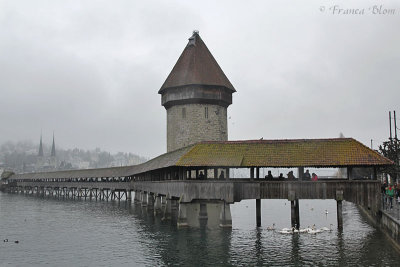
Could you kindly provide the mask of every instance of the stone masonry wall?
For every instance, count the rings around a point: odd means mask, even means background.
[[[168,152],[202,141],[224,141],[228,140],[227,119],[227,108],[221,106],[208,104],[187,104],[185,105],[178,105],[170,107],[167,111],[167,152]]]

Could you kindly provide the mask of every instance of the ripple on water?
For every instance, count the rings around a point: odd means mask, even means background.
[[[122,266],[126,265],[151,266],[179,265],[184,266],[273,266],[329,265],[342,266],[348,265],[369,266],[380,265],[395,266],[400,260],[399,255],[386,240],[382,233],[369,225],[353,204],[345,202],[343,206],[344,214],[344,232],[340,233],[335,230],[314,235],[306,234],[282,235],[275,231],[267,231],[266,227],[275,223],[277,228],[289,227],[290,219],[290,205],[285,205],[285,201],[280,200],[262,201],[262,213],[263,227],[255,228],[255,208],[254,201],[243,201],[232,206],[233,230],[219,229],[214,230],[198,229],[178,229],[171,221],[161,221],[160,217],[144,211],[138,206],[122,203],[72,200],[42,199],[33,197],[0,193],[0,234],[2,239],[19,240],[20,244],[0,242],[0,265],[35,266],[51,265],[64,266]],[[300,211],[302,227],[315,224],[319,228],[333,223],[336,228],[335,201],[300,201]],[[330,211],[328,215],[324,214],[325,208]]]

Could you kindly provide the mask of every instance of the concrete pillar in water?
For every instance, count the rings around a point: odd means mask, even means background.
[[[297,229],[301,228],[300,227],[299,212],[299,200],[297,199],[291,201],[291,225]]]
[[[297,228],[295,229],[299,229],[300,227],[299,208],[299,199],[297,199],[295,195],[295,191],[289,191],[288,200],[291,201],[291,226]]]
[[[228,203],[223,202],[221,206],[220,219],[220,227],[227,228],[231,228],[232,226],[232,219],[230,209],[230,204]]]
[[[337,190],[336,192],[337,210],[337,220],[338,228],[339,230],[343,230],[343,222],[342,207],[343,195],[343,191],[341,190]]]
[[[154,208],[154,214],[161,214],[162,210],[161,197],[160,195],[156,195],[155,199]]]
[[[141,192],[139,191],[135,191],[134,196],[134,202],[135,204],[139,204],[141,201]]]
[[[200,203],[199,216],[198,216],[200,227],[204,227],[207,226],[208,217],[207,208],[207,204],[203,203]]]
[[[256,223],[257,227],[260,227],[261,225],[261,199],[256,199]]]
[[[177,224],[178,227],[186,227],[188,226],[187,213],[187,206],[191,204],[181,203],[179,203],[178,217]]]
[[[148,198],[148,194],[146,192],[142,192],[141,195],[141,205],[142,207],[146,207],[147,205]]]
[[[162,220],[167,220],[171,219],[171,200],[167,195],[166,200],[166,202],[164,208],[164,212]]]
[[[150,193],[148,193],[147,202],[147,209],[149,210],[153,210],[154,208],[154,194]]]
[[[256,199],[256,223],[257,227],[261,227],[261,199]],[[259,167],[257,167],[256,170],[256,177],[258,181],[259,179],[260,174],[259,170]],[[254,167],[252,171],[254,174]]]
[[[171,206],[171,216],[175,216],[173,217],[176,218],[177,213],[179,209],[179,204],[178,200],[174,199],[172,199],[170,200]]]

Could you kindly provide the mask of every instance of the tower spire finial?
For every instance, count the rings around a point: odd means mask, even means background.
[[[53,139],[51,153],[51,157],[55,157],[56,155],[55,149],[55,145],[54,130],[53,133]]]
[[[44,155],[43,151],[42,136],[42,132],[41,130],[40,141],[38,156],[41,157],[45,156]]]

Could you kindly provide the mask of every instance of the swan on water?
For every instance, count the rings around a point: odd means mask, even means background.
[[[267,229],[268,230],[275,230],[275,223],[273,223],[272,226],[268,226]]]
[[[292,234],[295,233],[291,230],[293,229],[288,228],[284,228],[280,231],[278,231],[279,233],[284,234]]]
[[[332,225],[331,223],[329,228],[327,227],[323,227],[319,230],[326,231],[330,231],[331,233],[332,229],[333,223]]]

